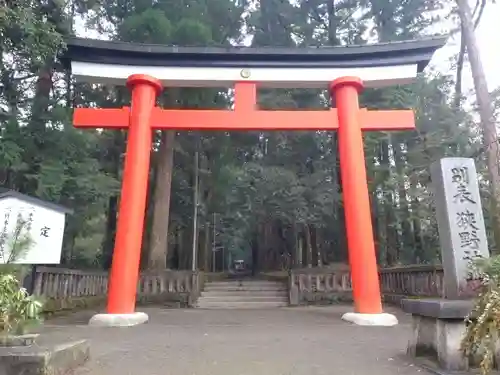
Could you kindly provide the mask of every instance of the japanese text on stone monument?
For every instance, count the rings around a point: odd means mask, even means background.
[[[482,236],[477,233],[481,231],[477,221],[478,211],[479,193],[478,189],[472,190],[470,183],[471,179],[469,167],[458,163],[455,167],[452,167],[450,172],[451,178],[451,185],[454,189],[452,202],[455,213],[455,223],[458,231],[458,235],[460,242],[460,247],[463,252],[461,259],[469,263],[475,259],[484,257],[481,253],[481,244]],[[484,227],[481,229],[484,231]],[[471,177],[476,178],[476,176]]]
[[[488,257],[489,253],[475,165],[473,159],[465,158],[444,158],[432,165],[431,172],[435,195],[436,213],[441,247],[443,268],[445,272],[445,287],[447,296],[453,298],[468,280],[475,279],[476,275],[471,274],[471,264],[475,259]]]

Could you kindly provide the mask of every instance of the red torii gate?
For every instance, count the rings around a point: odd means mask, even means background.
[[[74,126],[80,128],[94,128],[129,129],[114,252],[109,284],[107,312],[114,315],[133,314],[135,308],[147,190],[153,129],[202,130],[338,130],[340,162],[344,201],[347,237],[355,310],[358,314],[383,314],[381,296],[372,227],[363,145],[362,131],[405,130],[414,128],[414,116],[412,110],[386,111],[370,111],[359,108],[358,93],[364,88],[361,79],[354,77],[343,77],[331,82],[330,91],[338,107],[323,111],[278,110],[272,111],[256,109],[256,82],[241,82],[235,84],[235,97],[234,110],[188,110],[162,109],[155,106],[156,97],[163,90],[160,81],[152,77],[144,75],[131,75],[126,84],[132,92],[131,108],[112,109],[76,108],[74,114]],[[390,325],[398,323],[395,318],[383,324]]]
[[[77,79],[93,83],[122,84],[126,81],[132,93],[131,107],[118,109],[96,109],[76,108],[74,114],[74,125],[80,128],[129,129],[115,245],[109,284],[107,314],[97,314],[89,323],[95,325],[121,326],[138,324],[148,320],[147,315],[135,312],[135,305],[153,129],[199,130],[338,130],[340,160],[346,223],[347,238],[355,311],[344,315],[343,319],[363,325],[395,325],[398,319],[382,312],[381,297],[372,229],[362,136],[362,131],[403,130],[415,128],[413,111],[369,111],[359,108],[358,95],[363,87],[362,78],[368,88],[409,83],[425,68],[435,51],[444,45],[446,38],[437,38],[360,46],[317,48],[189,47],[149,45],[76,38],[70,39],[61,60]],[[161,81],[168,87],[235,87],[234,110],[182,110],[155,108],[155,101],[162,88]],[[258,85],[267,88],[328,88],[338,107],[322,111],[284,110],[271,111],[256,109],[256,89]]]

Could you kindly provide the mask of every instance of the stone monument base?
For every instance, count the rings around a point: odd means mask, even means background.
[[[71,373],[75,369],[83,365],[90,358],[90,348],[89,343],[85,340],[70,343],[43,346],[34,345],[28,346],[6,347],[0,348],[0,374],[53,375],[63,375]]]
[[[465,371],[469,369],[468,359],[464,357],[460,349],[461,343],[466,330],[465,319],[472,310],[473,304],[472,300],[416,299],[404,299],[401,304],[404,311],[412,314],[412,323],[413,327],[412,336],[408,344],[407,352],[411,357],[416,358],[422,357],[435,360],[440,368],[449,371]]]
[[[352,313],[346,313],[342,316],[342,320],[353,323],[357,325],[366,326],[394,326],[398,324],[398,320],[394,315],[386,313],[374,314],[366,314],[356,313],[350,312]]]
[[[145,323],[149,320],[148,315],[142,312],[137,312],[129,314],[97,314],[92,317],[89,322],[89,326],[104,327],[128,327],[137,325]]]

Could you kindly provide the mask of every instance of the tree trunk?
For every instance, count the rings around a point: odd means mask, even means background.
[[[191,228],[187,227],[180,227],[178,234],[177,261],[177,269],[182,270],[186,270],[189,266],[189,261],[188,257],[191,250],[190,242],[191,238]]]
[[[424,250],[422,238],[421,222],[415,214],[412,225],[413,228],[415,248],[414,252],[415,254],[414,263],[422,263],[427,260],[426,257],[426,253]],[[413,207],[415,207],[420,203],[416,197],[413,202]]]
[[[418,214],[418,208],[420,204],[419,199],[416,195],[417,190],[419,183],[419,178],[418,174],[414,171],[409,173],[410,192],[408,195],[410,200],[409,207],[409,211],[411,211],[411,223],[413,235],[414,253],[414,260],[418,263],[422,263],[425,259],[425,252],[423,246],[421,224],[421,220]],[[414,148],[416,144],[416,137],[410,137],[407,141],[407,145],[409,150]],[[412,164],[412,160],[408,160],[408,164]]]
[[[176,244],[174,248],[174,253],[172,254],[171,261],[171,266],[175,269],[181,269],[181,258],[182,250],[184,246],[183,235],[184,227],[179,227],[176,229],[175,234],[176,240]]]
[[[204,237],[203,258],[203,270],[206,272],[210,272],[211,248],[211,244],[210,229],[211,225],[210,221],[206,221],[205,224],[204,233]]]
[[[397,263],[399,250],[398,249],[399,244],[398,239],[398,235],[396,227],[397,225],[396,218],[394,214],[394,201],[392,191],[385,191],[383,194],[384,199],[383,210],[383,229],[385,232],[385,259],[388,266]],[[382,139],[380,145],[380,155],[379,160],[384,172],[384,180],[387,181],[391,178],[391,167],[389,154],[390,140]],[[383,185],[382,188],[386,188]]]
[[[376,192],[372,192],[370,195],[370,202],[372,221],[372,225],[374,242],[377,259],[378,263],[381,264],[382,246],[381,247],[382,241],[379,228],[379,201]]]
[[[307,267],[312,267],[312,263],[313,259],[312,260],[313,255],[313,251],[311,237],[312,239],[309,225],[306,224],[305,227],[305,232],[307,249],[306,253],[307,259]]]
[[[258,274],[260,270],[259,255],[259,242],[258,238],[259,234],[258,229],[258,224],[257,227],[252,236],[251,244],[252,262],[252,275],[254,276]]]
[[[399,178],[398,184],[399,206],[401,221],[401,225],[402,237],[400,242],[401,244],[401,248],[404,260],[411,258],[414,254],[414,237],[411,224],[411,215],[409,209],[408,197],[405,186],[406,176],[405,165],[406,167],[406,157],[401,146],[406,146],[403,148],[408,149],[408,146],[404,140],[402,142],[398,141],[394,142],[393,155],[396,166],[396,170]]]
[[[257,249],[258,253],[257,258],[258,256],[258,268],[260,272],[265,271],[266,263],[267,255],[266,257],[268,244],[267,237],[267,231],[268,225],[267,220],[258,225],[258,247]]]
[[[105,236],[104,235],[102,258],[102,265],[105,270],[107,270],[111,268],[112,259],[114,247],[115,237],[117,222],[118,198],[117,196],[111,196],[109,199],[108,205],[106,225]]]
[[[317,250],[318,256],[318,267],[322,267],[323,265],[327,263],[327,260],[325,248],[324,232],[324,228],[316,228],[315,235],[315,245]]]
[[[292,267],[299,268],[302,266],[302,260],[301,239],[300,226],[296,223],[294,223],[293,228],[294,242],[294,246],[292,258]]]
[[[173,165],[174,151],[175,131],[171,130],[162,132],[158,160],[156,182],[154,190],[154,207],[152,223],[152,227],[147,264],[147,269],[163,269],[167,268],[168,241],[168,231],[170,207],[171,187]]]
[[[302,268],[304,263],[303,258],[304,258],[303,251],[303,243],[302,234],[300,231],[297,236],[298,248],[298,264],[297,264],[299,268]]]
[[[348,256],[347,242],[346,238],[345,217],[344,206],[337,200],[334,204],[334,211],[333,215],[337,218],[336,229],[334,227],[335,237],[332,259],[339,259],[346,260]],[[339,16],[336,13],[336,4],[334,0],[326,2],[328,18],[328,46],[337,46],[341,44],[339,37],[339,24],[341,20]],[[336,190],[339,194],[339,197],[342,193],[341,184],[341,175],[339,159],[338,136],[338,132],[332,132],[331,137],[331,142],[332,154],[335,155],[332,180]],[[336,104],[334,95],[330,99],[330,106],[335,108]]]
[[[461,104],[463,95],[462,90],[462,78],[465,59],[465,55],[466,49],[464,33],[462,26],[460,49],[457,61],[457,65],[456,78],[453,103],[455,108],[459,109]]]
[[[198,241],[199,234],[198,221],[199,193],[199,153],[197,150],[195,153],[194,169],[193,204],[193,225],[192,229],[193,233],[192,242],[192,246],[191,261],[192,259],[191,269],[194,273],[197,267]]]
[[[488,90],[487,82],[480,56],[474,29],[471,10],[467,0],[457,0],[459,14],[472,73],[483,134],[484,144],[487,154],[487,162],[489,177],[491,185],[491,196],[494,239],[496,244],[491,248],[496,248],[500,243],[500,220],[499,216],[500,212],[500,174],[498,164],[500,157],[500,150],[496,128],[492,100]]]
[[[46,124],[49,119],[50,94],[53,87],[53,71],[52,64],[48,63],[39,73],[35,86],[35,92],[31,109],[31,113],[30,120],[28,124],[28,132],[32,134],[37,134],[31,138],[33,143],[31,147],[25,149],[24,155],[25,161],[28,166],[28,170],[25,175],[38,175],[40,172],[40,167],[43,162],[43,152],[46,147],[44,140],[44,135],[46,132]],[[22,190],[26,193],[31,194],[38,194],[39,185],[37,179],[30,179],[24,178]]]

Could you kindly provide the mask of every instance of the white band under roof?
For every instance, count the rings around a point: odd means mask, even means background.
[[[411,83],[417,75],[418,68],[416,64],[392,66],[385,66],[346,68],[254,68],[248,69],[212,67],[172,67],[125,65],[94,63],[71,61],[72,74],[77,80],[86,82],[122,85],[131,74],[146,74],[161,80],[165,87],[231,87],[236,82],[247,81],[258,82],[259,86],[277,88],[327,88],[332,81],[340,77],[349,76],[354,76],[362,79],[366,87],[380,87]]]

